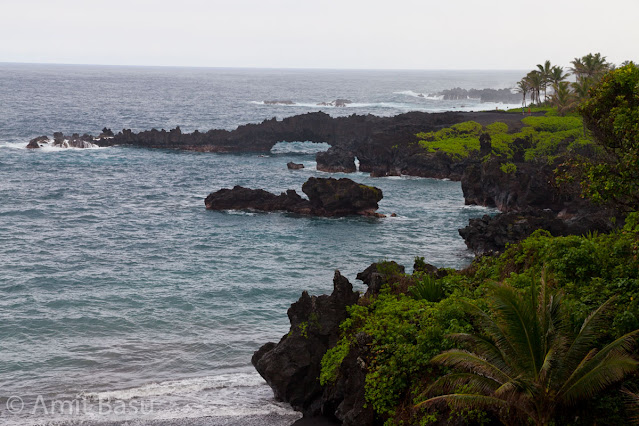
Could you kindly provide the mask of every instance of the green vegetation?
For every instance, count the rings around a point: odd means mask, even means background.
[[[524,141],[525,150],[523,154],[526,161],[538,161],[551,163],[563,152],[570,152],[576,150],[583,150],[585,146],[592,144],[592,140],[583,136],[583,120],[577,116],[567,116],[561,117],[556,115],[556,109],[550,108],[542,108],[547,114],[543,116],[529,116],[522,119],[524,126],[518,133],[508,133],[509,129],[507,124],[499,122],[492,123],[484,127],[473,121],[463,123],[435,132],[416,134],[420,138],[419,145],[429,152],[442,152],[457,160],[465,158],[480,149],[479,135],[486,133],[491,137],[492,155],[510,160],[514,157],[515,148],[512,144],[518,140]],[[505,173],[514,173],[513,164],[511,165]]]
[[[419,145],[429,152],[434,152],[438,151],[446,153],[452,158],[459,159],[468,157],[472,151],[479,151],[479,136],[484,128],[479,123],[472,121],[461,123],[435,132],[420,133],[416,136],[420,138]]]
[[[522,104],[525,108],[529,94],[532,104],[550,106],[555,107],[559,115],[563,115],[574,110],[579,103],[589,99],[589,89],[597,84],[604,75],[614,67],[599,53],[586,55],[573,60],[571,70],[576,79],[574,83],[563,81],[572,74],[564,72],[563,67],[553,66],[548,60],[542,64],[538,64],[536,69],[529,72],[517,85],[517,89],[522,95]],[[552,95],[548,97],[548,87],[552,88]],[[544,92],[543,101],[541,95],[542,90]]]
[[[349,354],[350,347],[348,339],[342,338],[334,347],[329,349],[323,357],[321,363],[321,371],[319,379],[321,385],[323,385],[334,382],[337,378],[338,372],[343,360]]]
[[[634,369],[637,355],[628,355],[627,348],[632,336],[622,336],[639,329],[639,213],[628,216],[625,228],[611,234],[562,237],[552,237],[547,231],[538,231],[520,243],[512,245],[500,256],[479,258],[465,271],[449,271],[447,276],[436,278],[421,272],[405,275],[389,262],[380,269],[386,273],[386,283],[377,297],[364,298],[349,310],[350,317],[342,324],[343,339],[323,357],[321,378],[335,380],[342,360],[355,345],[355,336],[362,332],[370,337],[365,396],[377,414],[391,424],[417,424],[423,421],[448,421],[463,415],[467,423],[502,420],[507,425],[518,421],[539,423],[539,408],[555,397],[557,406],[542,410],[554,424],[625,424],[626,406],[620,383],[626,372]],[[504,386],[499,397],[519,406],[503,411],[501,402],[476,399],[480,383],[483,397],[493,395],[497,376],[471,377],[467,372],[470,367],[475,374],[487,372],[468,360],[464,363],[441,353],[486,355],[498,329],[486,327],[487,321],[502,326],[501,321],[514,319],[506,310],[508,300],[529,317],[522,323],[502,327],[518,346],[516,359],[497,361],[513,380],[498,382]],[[415,287],[437,283],[444,297],[436,302],[414,296]],[[441,405],[423,404],[429,390],[455,392],[457,401],[440,398]],[[534,366],[525,354],[524,330],[535,331]],[[564,384],[577,383],[565,375],[576,371],[587,374],[573,387]],[[460,352],[468,342],[475,342],[470,352]],[[639,379],[630,377],[625,385],[639,385]],[[590,354],[584,365],[579,367],[575,360],[583,360],[586,353]],[[565,349],[569,342],[580,342],[572,349]],[[539,287],[540,277],[545,277],[543,286]],[[589,315],[603,305],[594,316]],[[462,373],[457,367],[467,367]]]
[[[604,314],[611,309],[612,299],[608,300],[585,319],[578,332],[573,336],[561,293],[553,292],[542,277],[540,288],[533,280],[526,292],[521,292],[509,285],[494,285],[489,296],[492,310],[488,313],[471,306],[471,311],[478,319],[480,334],[461,333],[448,336],[466,346],[470,350],[450,350],[434,357],[432,363],[450,367],[456,370],[439,378],[430,386],[430,391],[447,393],[428,399],[419,405],[426,405],[444,401],[452,404],[474,408],[493,407],[508,412],[502,419],[507,424],[514,417],[525,423],[530,421],[537,425],[549,425],[558,412],[564,412],[579,402],[593,398],[603,389],[634,371],[639,363],[631,355],[639,329],[618,338],[599,350],[593,348],[603,334],[602,330],[607,322]]]
[[[522,122],[540,132],[557,132],[575,129],[581,129],[583,125],[583,120],[579,117],[565,117],[553,116],[549,117],[545,116],[530,116],[522,119]]]
[[[601,79],[601,83],[590,90],[590,98],[580,106],[579,110],[583,115],[585,124],[597,142],[608,155],[597,162],[581,161],[581,185],[584,190],[584,195],[596,201],[610,201],[629,209],[639,209],[639,67],[631,62],[626,65],[611,72]]]
[[[419,300],[425,300],[431,302],[438,302],[443,299],[444,293],[442,285],[429,275],[425,275],[422,279],[417,281],[414,286],[409,290],[414,299]]]
[[[626,424],[639,418],[639,354],[636,345],[639,334],[639,116],[639,68],[632,62],[605,74],[612,67],[598,54],[574,59],[572,71],[578,80],[569,87],[563,71],[547,62],[528,75],[527,83],[519,85],[539,104],[543,92],[546,105],[533,108],[546,114],[523,118],[521,129],[512,129],[500,122],[485,127],[470,121],[431,133],[420,133],[420,146],[428,152],[440,152],[458,160],[487,147],[483,134],[489,134],[492,151],[485,159],[497,156],[502,173],[515,174],[521,161],[557,164],[557,182],[579,183],[584,195],[595,201],[614,202],[630,211],[622,228],[609,234],[590,234],[583,236],[554,237],[540,229],[521,242],[508,246],[499,257],[481,256],[463,271],[432,271],[422,258],[416,258],[414,274],[402,274],[394,262],[383,262],[377,267],[385,282],[379,294],[366,296],[349,309],[349,317],[342,323],[339,343],[324,355],[320,379],[324,384],[338,379],[343,361],[354,350],[366,366],[365,398],[380,419],[389,424],[464,424],[611,425]],[[583,118],[571,112],[578,102]],[[551,102],[546,100],[547,90],[552,86]]]
[[[513,163],[509,163],[502,163],[500,166],[500,170],[504,173],[508,174],[512,174],[516,173],[517,169],[517,166]]]

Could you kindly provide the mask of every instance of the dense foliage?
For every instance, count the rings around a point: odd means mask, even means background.
[[[480,146],[479,137],[483,129],[480,123],[472,121],[460,123],[436,132],[420,133],[416,136],[421,139],[418,144],[429,152],[441,151],[446,153],[453,158],[458,159],[468,157],[472,151],[478,151]]]
[[[599,84],[591,89],[590,98],[580,106],[580,111],[583,115],[586,127],[591,131],[595,141],[606,150],[608,156],[597,162],[581,162],[582,184],[586,196],[597,201],[613,201],[618,204],[634,209],[639,208],[639,67],[632,62],[605,75]]]
[[[542,116],[529,116],[522,119],[524,127],[515,132],[509,132],[508,124],[497,122],[484,126],[472,121],[462,123],[434,132],[416,134],[420,138],[419,145],[429,152],[442,152],[457,160],[463,159],[480,150],[479,136],[483,133],[487,133],[491,139],[492,155],[502,157],[506,160],[513,160],[516,150],[523,150],[524,161],[539,161],[551,163],[563,152],[582,152],[586,146],[592,145],[592,140],[583,136],[583,120],[577,116],[558,117],[554,108],[545,108],[546,115]],[[510,174],[517,170],[513,164],[503,171]]]
[[[639,214],[629,216],[623,229],[611,234],[562,237],[553,237],[545,231],[538,231],[522,242],[511,246],[500,256],[478,258],[467,270],[457,271],[447,270],[448,275],[437,278],[418,271],[410,275],[390,274],[380,295],[364,299],[350,309],[350,317],[342,325],[344,336],[336,348],[325,354],[322,371],[324,377],[336,378],[341,361],[354,346],[355,336],[362,332],[371,337],[370,348],[372,358],[367,360],[366,397],[379,416],[394,424],[404,421],[408,424],[450,421],[451,416],[462,417],[470,424],[497,420],[497,411],[487,408],[468,408],[452,403],[444,407],[414,408],[426,398],[425,391],[439,378],[449,371],[432,363],[432,359],[444,350],[459,348],[461,344],[454,337],[454,333],[476,333],[481,330],[480,323],[467,313],[469,304],[485,310],[489,307],[491,287],[500,282],[522,297],[531,292],[531,283],[538,283],[543,275],[554,290],[562,292],[566,331],[577,333],[589,314],[613,296],[614,300],[608,306],[607,327],[598,330],[596,344],[602,347],[639,327],[639,259]],[[619,385],[614,385],[597,398],[588,397],[558,412],[553,419],[561,424],[623,424],[626,418],[624,398]],[[439,283],[445,296],[440,302],[432,302],[414,296],[413,289],[426,281]],[[470,392],[471,388],[459,385],[458,392]],[[582,416],[585,409],[589,416]]]

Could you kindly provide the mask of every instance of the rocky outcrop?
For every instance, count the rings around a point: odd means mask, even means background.
[[[549,209],[556,212],[569,208],[576,210],[583,207],[585,202],[571,194],[562,194],[553,185],[555,165],[531,163],[527,162],[515,162],[516,170],[512,171],[502,171],[502,164],[508,161],[498,158],[493,158],[487,161],[472,163],[465,169],[461,178],[462,188],[466,204],[496,207],[502,212],[519,211],[534,209]]]
[[[325,142],[334,147],[339,147],[335,157],[326,157],[318,163],[344,170],[353,170],[355,166],[346,160],[356,156],[365,170],[384,169],[401,171],[403,149],[417,141],[416,133],[424,131],[432,131],[477,117],[462,113],[431,113],[413,112],[391,117],[385,117],[353,115],[346,117],[332,117],[322,112],[314,112],[286,118],[280,121],[274,119],[266,120],[261,123],[243,125],[232,131],[222,130],[211,130],[204,132],[183,133],[179,127],[170,131],[154,129],[137,133],[125,129],[112,137],[100,138],[96,143],[101,146],[130,145],[149,148],[180,149],[207,152],[268,152],[277,143],[283,141],[302,141]],[[479,114],[492,121],[502,116]]]
[[[296,170],[303,169],[304,167],[304,165],[300,163],[288,162],[287,164],[287,168],[290,170]]]
[[[445,100],[455,100],[478,99],[482,102],[494,102],[513,103],[515,104],[521,102],[521,94],[517,93],[513,93],[510,89],[472,89],[468,90],[457,87],[458,88],[449,89],[430,95],[431,97],[438,96]]]
[[[52,146],[60,148],[96,148],[99,146],[93,143],[94,139],[92,135],[86,134],[80,135],[76,133],[69,137],[66,137],[62,132],[55,132]],[[42,136],[31,140],[27,146],[28,149],[33,149],[41,147],[43,143],[49,143],[50,139],[46,136]]]
[[[347,307],[357,302],[359,295],[354,292],[349,281],[336,270],[333,282],[333,293],[329,296],[311,296],[306,292],[288,309],[288,315],[291,325],[290,332],[282,337],[279,343],[267,343],[254,353],[251,361],[259,373],[271,387],[277,399],[289,403],[306,417],[323,415],[341,420],[366,418],[360,411],[354,412],[353,408],[362,406],[355,401],[363,397],[365,371],[359,371],[359,381],[354,380],[358,370],[353,371],[354,376],[338,388],[334,386],[329,389],[322,387],[319,382],[322,357],[327,350],[335,345],[340,337],[339,325],[347,318]],[[372,412],[365,420],[372,419]],[[368,422],[348,424],[371,424]]]
[[[317,170],[333,173],[350,173],[358,171],[355,164],[355,157],[351,152],[339,147],[332,147],[324,152],[320,152],[316,154]]]
[[[265,106],[266,105],[295,105],[295,102],[294,102],[290,100],[268,100],[264,101]]]
[[[316,104],[319,106],[326,106],[341,107],[345,107],[349,104],[354,103],[350,100],[346,99],[340,99],[342,98],[329,102],[323,102]]]
[[[606,210],[590,211],[585,211],[575,215],[565,214],[558,214],[550,210],[530,210],[523,212],[515,212],[501,213],[494,216],[486,215],[481,218],[470,219],[468,227],[458,230],[469,249],[477,255],[488,253],[497,254],[503,252],[506,246],[520,241],[531,235],[535,231],[539,229],[547,230],[554,236],[583,235],[592,232],[606,233],[611,231],[622,223],[621,219],[612,221],[614,213]]]
[[[365,295],[376,295],[380,292],[382,285],[386,282],[384,274],[379,271],[379,263],[373,263],[363,271],[357,274],[356,279],[360,280],[369,287]],[[393,270],[400,274],[405,273],[405,266],[398,264],[394,261],[389,262],[386,262]]]
[[[378,208],[378,202],[384,197],[381,189],[375,187],[363,185],[346,178],[339,179],[329,178],[328,179],[311,177],[302,185],[302,191],[308,196],[312,209],[313,214],[336,216],[358,215],[375,216],[375,212]]]
[[[301,214],[327,217],[357,215],[381,217],[375,212],[378,208],[378,203],[383,197],[382,191],[377,188],[359,184],[349,179],[318,178],[310,177],[302,187],[302,191],[308,196],[308,200],[304,199],[292,189],[278,195],[259,189],[251,189],[237,186],[232,189],[223,189],[210,194],[205,200],[206,209],[217,210],[248,210],[271,211],[284,211]]]
[[[36,149],[40,148],[43,144],[48,144],[50,140],[47,136],[41,136],[30,140],[26,147],[28,149]]]

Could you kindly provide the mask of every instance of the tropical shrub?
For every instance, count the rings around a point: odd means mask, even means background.
[[[436,396],[420,403],[426,405],[445,402],[454,406],[464,406],[472,408],[492,408],[497,410],[505,423],[512,423],[514,418],[540,425],[551,425],[558,414],[584,400],[588,400],[600,393],[603,389],[620,380],[637,369],[639,362],[632,354],[639,330],[635,330],[620,337],[599,350],[595,346],[607,321],[605,315],[612,305],[612,298],[604,303],[585,319],[579,331],[573,336],[568,322],[562,294],[553,292],[542,278],[539,288],[533,280],[527,292],[522,292],[508,285],[495,285],[489,296],[492,308],[490,312],[485,312],[471,305],[467,307],[477,317],[481,334],[459,333],[447,336],[468,346],[469,350],[452,349],[433,358],[432,363],[463,371],[450,373],[439,378],[430,386],[430,392],[445,392],[440,396]]]

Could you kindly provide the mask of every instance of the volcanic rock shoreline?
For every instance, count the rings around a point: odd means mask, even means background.
[[[312,112],[278,120],[274,118],[255,124],[242,125],[234,130],[215,129],[204,132],[183,133],[179,127],[168,131],[154,129],[137,133],[127,129],[107,137],[98,137],[92,142],[102,147],[120,145],[159,149],[174,149],[222,153],[268,153],[277,142],[309,141],[319,143],[329,143],[329,151],[317,155],[317,170],[332,172],[356,172],[355,157],[359,160],[360,170],[378,176],[405,174],[424,177],[460,179],[464,170],[446,156],[427,155],[415,145],[418,140],[416,133],[434,131],[465,121],[473,120],[485,125],[498,121],[507,122],[512,129],[522,128],[521,115],[501,112],[485,112],[467,113],[447,112],[439,113],[411,112],[390,117],[380,117],[372,115],[353,115],[345,117],[334,117],[322,112]]]

